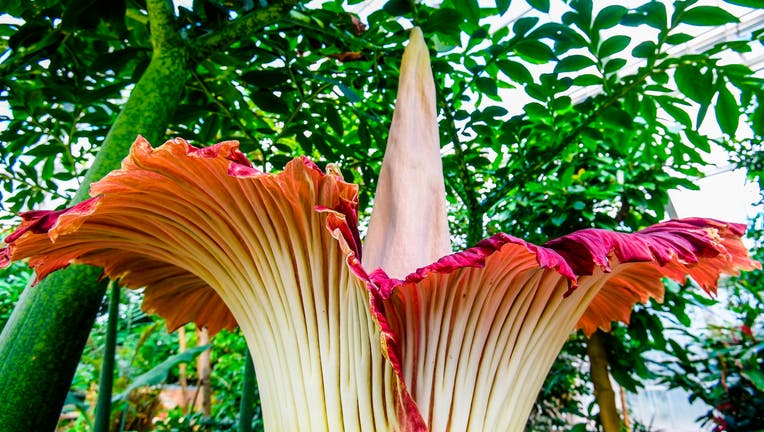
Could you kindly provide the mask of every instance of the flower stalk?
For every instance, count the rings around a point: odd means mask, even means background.
[[[112,281],[109,285],[110,299],[109,304],[106,337],[104,343],[104,351],[101,369],[94,423],[94,432],[109,432],[111,421],[111,403],[114,375],[114,367],[116,348],[119,317],[120,293],[120,288],[118,284]]]

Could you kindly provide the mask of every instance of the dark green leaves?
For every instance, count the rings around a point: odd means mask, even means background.
[[[656,99],[661,108],[679,123],[687,128],[692,128],[692,121],[689,115],[683,108],[677,106],[677,101],[665,96]]]
[[[504,14],[508,9],[511,3],[511,0],[496,0],[496,7],[499,14]]]
[[[513,25],[513,32],[518,36],[523,36],[539,22],[539,18],[535,17],[524,17],[515,21]]]
[[[212,345],[204,345],[187,349],[186,351],[172,356],[163,361],[147,372],[135,378],[129,386],[122,392],[112,398],[112,402],[115,402],[126,399],[132,391],[140,387],[149,386],[155,386],[163,383],[167,378],[171,370],[177,365],[181,363],[186,363],[191,361],[202,352],[210,348]]]
[[[541,39],[546,38],[557,42],[556,48],[561,51],[565,51],[560,47],[571,48],[578,48],[586,46],[586,40],[577,32],[571,28],[562,24],[553,22],[548,22],[539,26],[526,37],[534,39]]]
[[[684,33],[675,33],[670,35],[666,39],[666,43],[673,45],[677,45],[688,42],[694,39],[694,36]]]
[[[252,93],[250,96],[251,100],[261,109],[267,112],[282,114],[287,114],[291,111],[288,106],[281,98],[277,97],[272,93],[268,91],[258,91]]]
[[[604,66],[603,70],[605,74],[609,74],[614,73],[624,67],[627,63],[626,59],[618,58],[614,58],[607,61]]]
[[[496,83],[493,79],[485,77],[476,77],[475,80],[475,84],[478,89],[483,93],[490,96],[497,96],[498,90]]]
[[[435,11],[423,26],[423,31],[429,33],[436,32],[456,36],[461,32],[460,26],[457,24],[463,21],[462,15],[455,9],[448,7],[442,7]]]
[[[527,0],[527,3],[532,7],[542,12],[548,13],[550,8],[550,1],[548,0]]]
[[[623,16],[627,13],[628,9],[619,5],[611,5],[602,9],[597,15],[592,26],[593,30],[599,30],[611,28],[618,24]]]
[[[598,52],[598,58],[604,58],[613,55],[624,50],[628,46],[632,39],[628,36],[622,35],[617,35],[611,37],[603,42],[600,46]]]
[[[713,82],[713,77],[710,71],[703,72],[695,65],[690,64],[680,66],[675,70],[674,77],[678,90],[691,99],[699,104],[698,114],[696,124],[700,125],[704,119],[714,93]]]
[[[723,0],[727,3],[746,7],[757,8],[761,8],[762,6],[761,1],[759,0]]]
[[[383,7],[384,10],[391,15],[396,16],[403,16],[412,12],[411,3],[404,0],[389,0]]]
[[[335,106],[331,104],[326,104],[326,119],[329,125],[335,132],[339,137],[342,137],[344,133],[343,123],[338,111]]]
[[[656,48],[656,44],[651,41],[644,41],[635,47],[632,51],[632,56],[639,58],[648,58],[652,57],[655,53]]]
[[[556,73],[560,73],[578,71],[587,67],[595,65],[595,61],[590,58],[583,55],[579,55],[570,55],[560,60],[555,67],[554,72]]]
[[[675,71],[674,76],[677,87],[681,92],[694,101],[701,103],[708,103],[713,95],[713,85],[711,73],[701,73],[700,69],[694,65],[684,65],[679,67]]]
[[[718,93],[715,108],[716,117],[722,131],[733,138],[738,127],[740,114],[739,107],[735,98],[725,85],[721,84],[718,89]]]
[[[454,8],[462,14],[467,23],[473,26],[477,26],[480,18],[480,9],[477,0],[450,0],[453,2]]]
[[[598,76],[590,74],[580,75],[575,77],[573,83],[578,86],[585,86],[598,85],[602,84],[602,78]]]
[[[542,64],[553,60],[555,57],[554,53],[548,45],[536,40],[526,39],[519,41],[515,46],[515,51],[520,57],[529,62],[538,64]]]
[[[661,30],[666,29],[667,25],[667,14],[665,6],[662,2],[656,1],[650,1],[622,17],[621,24],[628,26],[633,26],[646,25]]]
[[[739,22],[738,18],[721,8],[714,6],[698,6],[693,8],[685,10],[679,17],[679,22],[691,25],[700,26],[715,26]]]
[[[509,60],[501,60],[497,62],[499,69],[512,81],[518,83],[533,83],[533,78],[530,72],[523,64]]]

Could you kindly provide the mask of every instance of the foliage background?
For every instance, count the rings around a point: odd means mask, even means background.
[[[682,50],[702,28],[732,25],[761,5],[744,0],[713,4],[690,1],[636,3],[631,7],[580,0],[565,2],[527,1],[532,12],[509,22],[510,1],[445,0],[435,7],[413,1],[391,0],[369,13],[364,22],[351,12],[354,1],[299,4],[257,33],[245,33],[225,49],[190,51],[188,73],[177,100],[166,100],[174,109],[162,139],[180,135],[199,146],[234,138],[260,169],[275,170],[296,155],[305,154],[320,164],[338,163],[346,179],[361,184],[361,212],[368,212],[394,102],[398,63],[411,24],[421,26],[430,44],[438,93],[443,160],[451,209],[451,228],[456,246],[469,245],[500,230],[539,243],[582,227],[637,230],[665,218],[669,190],[694,187],[714,148],[722,148],[757,181],[761,182],[761,140],[764,123],[762,77],[745,65],[725,60],[726,53],[745,53],[761,48],[761,29],[695,52]],[[146,71],[154,49],[145,2],[132,0],[8,1],[0,11],[14,18],[0,25],[2,100],[10,110],[0,123],[3,224],[12,227],[20,210],[59,206],[72,199],[133,88]],[[611,376],[624,388],[636,391],[646,380],[657,379],[691,390],[697,398],[715,388],[721,396],[707,402],[717,409],[727,392],[716,369],[686,369],[700,352],[664,336],[666,325],[691,326],[688,305],[709,302],[691,289],[671,286],[665,302],[638,309],[630,326],[620,326],[607,338]],[[122,294],[116,393],[177,351],[177,339],[138,311],[138,296]],[[556,366],[537,406],[530,428],[570,428],[571,414],[592,420],[599,408],[581,405],[581,396],[592,392],[579,366],[586,361],[586,340],[574,335]],[[193,421],[215,428],[233,427],[238,407],[244,345],[236,333],[215,337],[213,351],[215,401],[211,420],[171,412],[167,429]],[[219,33],[234,20],[264,10],[266,2],[198,0],[179,9],[167,27],[189,45]],[[740,375],[741,385],[758,396],[764,388],[749,372],[761,366],[761,277],[753,274],[731,283],[729,302],[753,336],[743,355],[725,347],[725,355],[748,360]],[[72,407],[85,412],[69,425],[86,431],[102,352],[105,319],[99,319],[92,332],[72,387]],[[2,272],[0,318],[6,319],[29,274],[19,265]],[[644,353],[660,349],[677,361],[658,377]],[[728,330],[716,330],[694,341],[705,349]],[[703,122],[718,122],[722,135],[709,137],[700,129]]]

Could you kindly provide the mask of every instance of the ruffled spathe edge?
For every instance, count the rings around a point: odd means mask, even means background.
[[[689,274],[706,292],[714,293],[720,274],[738,274],[740,270],[759,268],[760,264],[749,258],[740,238],[744,233],[746,226],[699,218],[668,221],[631,234],[592,229],[579,231],[552,241],[541,247],[502,233],[479,242],[475,247],[443,257],[434,263],[416,270],[401,280],[391,278],[380,268],[368,272],[356,257],[358,253],[346,233],[353,230],[344,224],[347,218],[332,216],[327,219],[327,227],[342,244],[347,256],[347,263],[356,276],[366,281],[371,297],[371,309],[382,334],[384,352],[404,385],[417,385],[411,371],[405,371],[404,356],[408,355],[403,346],[412,347],[411,343],[403,340],[412,337],[395,331],[410,327],[411,311],[396,309],[393,297],[397,291],[412,293],[421,290],[418,294],[401,294],[397,299],[415,298],[428,303],[426,290],[434,290],[439,277],[470,268],[482,269],[490,259],[495,264],[515,260],[521,263],[519,272],[538,270],[555,272],[566,282],[567,290],[561,295],[567,297],[581,284],[596,291],[575,325],[589,335],[598,329],[609,330],[613,321],[628,322],[632,308],[637,303],[645,303],[651,298],[662,300],[664,290],[662,278],[667,277],[682,283]],[[406,389],[405,401],[410,401],[409,406],[416,407],[421,395],[412,395],[412,389]],[[569,332],[573,326],[565,327],[561,318],[561,329],[549,328],[547,332]],[[492,288],[481,286],[466,287],[476,296],[478,291]],[[424,422],[428,423],[434,419],[417,407],[417,415],[425,415]],[[425,353],[413,353],[415,362]],[[475,312],[468,309],[461,311],[471,315]],[[432,399],[427,394],[423,403]],[[413,328],[422,331],[416,323]]]
[[[173,139],[154,149],[143,137],[137,137],[120,169],[112,172],[90,187],[92,198],[69,208],[53,211],[33,211],[22,214],[22,224],[6,238],[7,247],[0,249],[0,265],[8,266],[12,260],[29,258],[29,264],[36,272],[36,282],[54,271],[75,263],[84,263],[102,267],[106,276],[120,278],[125,286],[136,288],[144,286],[153,288],[145,290],[144,310],[162,315],[171,331],[189,322],[208,327],[212,335],[223,328],[233,329],[237,324],[230,312],[217,294],[195,274],[154,257],[130,257],[132,250],[118,251],[91,236],[89,245],[78,246],[67,243],[68,235],[77,232],[88,220],[99,220],[101,232],[108,230],[107,225],[117,230],[123,225],[120,214],[135,202],[120,202],[120,196],[151,195],[160,200],[169,187],[191,187],[194,180],[191,168],[199,166],[199,170],[255,183],[270,179],[282,179],[286,182],[300,182],[304,178],[314,183],[314,187],[329,187],[335,190],[321,192],[328,202],[318,203],[357,218],[356,213],[357,187],[331,175],[327,175],[314,163],[304,156],[296,158],[279,174],[263,173],[252,167],[245,155],[238,150],[238,142],[226,141],[208,147],[198,148],[181,139]],[[221,199],[230,200],[236,197],[225,196],[228,191],[223,187],[215,193]],[[192,216],[178,213],[179,220],[186,220]]]

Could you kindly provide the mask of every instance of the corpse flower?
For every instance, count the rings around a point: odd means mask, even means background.
[[[440,161],[433,80],[426,47],[420,31],[415,29],[402,61],[399,94],[363,256],[357,218],[357,187],[344,181],[335,167],[324,172],[305,157],[295,158],[278,174],[262,173],[252,167],[233,141],[199,149],[178,138],[155,148],[139,137],[120,168],[92,186],[91,199],[65,210],[26,212],[18,229],[7,238],[0,262],[28,258],[39,279],[75,261],[102,267],[105,275],[130,288],[145,287],[144,309],[163,316],[171,330],[191,321],[214,332],[240,326],[255,363],[266,428],[279,431],[342,430],[522,431],[542,381],[570,332],[579,327],[589,334],[598,328],[608,329],[612,320],[628,320],[630,307],[651,297],[662,298],[662,277],[683,281],[688,274],[704,289],[713,292],[720,274],[756,267],[740,241],[745,226],[704,219],[685,219],[663,223],[633,234],[588,229],[537,246],[506,234],[497,234],[464,251],[450,254],[445,195]]]

